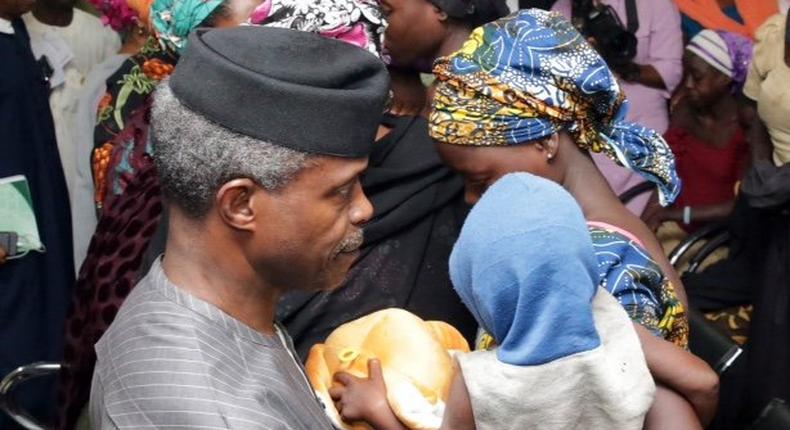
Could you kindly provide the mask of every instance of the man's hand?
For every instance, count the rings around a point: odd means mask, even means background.
[[[0,265],[4,264],[6,261],[7,253],[3,247],[1,245],[0,248]]]
[[[334,380],[341,385],[336,385],[330,388],[329,392],[342,419],[347,422],[364,421],[371,425],[378,430],[400,430],[405,428],[394,414],[388,403],[386,393],[386,387],[379,360],[371,359],[368,363],[369,378],[359,378],[344,372],[339,372],[334,375]]]

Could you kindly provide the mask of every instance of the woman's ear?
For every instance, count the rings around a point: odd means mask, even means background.
[[[733,86],[733,82],[732,78],[722,74],[720,74],[721,76],[721,83],[722,87],[729,91],[732,87]]]
[[[218,191],[215,197],[215,202],[217,206],[219,216],[225,224],[235,229],[251,231],[255,229],[255,219],[257,215],[256,208],[260,206],[256,204],[257,199],[266,198],[269,196],[264,192],[260,192],[260,188],[251,179],[245,178],[238,178],[225,183]]]
[[[535,143],[536,147],[542,151],[545,155],[546,159],[548,163],[552,163],[558,155],[559,147],[559,133],[555,133],[543,140]]]
[[[448,17],[447,13],[441,9],[434,5],[433,8],[438,20],[443,22],[447,21]]]

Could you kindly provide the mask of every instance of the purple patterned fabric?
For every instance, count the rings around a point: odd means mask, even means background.
[[[736,89],[740,91],[744,85],[753,53],[753,42],[749,39],[738,34],[724,31],[718,31],[719,36],[725,41],[733,64],[733,74],[732,79],[735,84]]]

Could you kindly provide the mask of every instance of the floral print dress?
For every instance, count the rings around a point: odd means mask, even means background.
[[[150,158],[151,152],[150,143],[147,135],[150,103],[149,96],[160,82],[173,72],[178,55],[161,47],[157,39],[152,37],[139,53],[129,58],[107,81],[107,90],[99,105],[97,115],[97,125],[94,132],[94,148],[92,156],[92,163],[95,191],[94,200],[99,211],[123,192],[134,175],[142,166],[143,160]]]

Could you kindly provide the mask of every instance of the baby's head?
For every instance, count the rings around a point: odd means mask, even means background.
[[[592,243],[583,214],[572,196],[556,183],[527,173],[517,173],[504,176],[488,189],[469,214],[450,258],[450,275],[455,288],[482,328],[492,335],[498,344],[498,358],[504,362],[517,365],[538,365],[598,346],[600,342],[593,323],[591,303],[597,289],[597,265]]]

